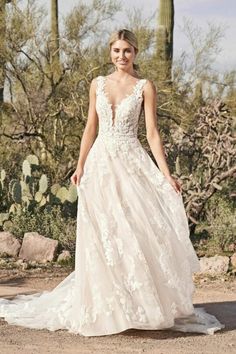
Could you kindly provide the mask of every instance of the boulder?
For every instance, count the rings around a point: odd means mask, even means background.
[[[10,232],[0,232],[0,253],[9,255],[7,256],[11,256],[15,257],[18,255],[21,245],[18,239],[13,236]]]
[[[19,257],[19,258],[31,261],[35,261],[41,263],[49,262],[54,260],[57,252],[58,246],[58,241],[45,237],[41,235],[36,232],[29,232],[24,234],[24,236],[22,246],[20,250]]]
[[[71,255],[69,251],[65,250],[63,250],[61,254],[60,253],[57,259],[57,262],[61,262],[68,261],[71,259]]]
[[[235,268],[236,270],[236,252],[231,256],[230,261],[231,259],[231,264],[234,270]]]
[[[225,256],[219,256],[217,255],[213,257],[204,257],[200,258],[200,273],[215,275],[221,274],[227,272],[229,267],[229,257]]]

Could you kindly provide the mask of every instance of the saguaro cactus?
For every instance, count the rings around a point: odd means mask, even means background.
[[[5,57],[6,41],[6,4],[12,2],[11,0],[0,0],[0,123],[1,125],[2,117],[2,108],[4,100],[4,93],[5,73],[5,69],[6,61]]]
[[[158,18],[157,37],[157,48],[156,52],[157,56],[158,74],[158,79],[165,82],[171,82],[171,75],[173,52],[173,41],[174,19],[174,0],[160,0],[159,14]]]
[[[59,35],[58,14],[58,0],[51,0],[51,27],[50,46],[50,50],[51,66],[53,82],[55,83],[57,82],[60,75],[60,63],[59,42]]]
[[[3,100],[3,95],[5,76],[5,69],[4,71],[5,63],[3,53],[4,53],[5,39],[5,0],[0,0],[0,105],[2,104]]]
[[[7,2],[11,2],[10,1],[4,0],[0,0],[0,106],[3,102],[3,96],[5,77],[5,60],[4,56],[5,48],[5,37],[6,15],[6,11],[5,6]]]

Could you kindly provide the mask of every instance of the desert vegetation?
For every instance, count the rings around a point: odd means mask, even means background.
[[[98,75],[107,75],[113,68],[110,62],[107,42],[113,17],[120,9],[119,2],[94,0],[91,4],[79,2],[67,16],[59,19],[57,0],[51,0],[51,14],[47,16],[45,9],[38,6],[37,1],[29,0],[24,7],[19,1],[0,0],[0,153],[1,178],[0,183],[0,229],[6,231],[11,231],[20,239],[25,231],[38,231],[58,240],[73,251],[77,202],[76,189],[70,183],[70,177],[76,167],[82,133],[86,123],[88,107],[88,93],[91,80]],[[213,58],[219,49],[219,41],[223,35],[223,29],[212,23],[205,32],[186,19],[183,29],[189,41],[191,57],[184,52],[177,58],[173,57],[174,25],[174,0],[160,1],[160,9],[156,26],[151,26],[136,9],[129,15],[129,23],[124,23],[123,27],[131,29],[137,36],[140,48],[138,58],[140,76],[151,79],[157,87],[157,118],[165,146],[167,157],[172,173],[180,179],[193,242],[199,254],[212,255],[236,251],[235,218],[235,183],[236,165],[235,128],[236,95],[234,71],[217,73],[212,70]],[[151,155],[146,139],[143,115],[140,124],[139,135],[141,142]],[[62,23],[60,32],[58,22]]]

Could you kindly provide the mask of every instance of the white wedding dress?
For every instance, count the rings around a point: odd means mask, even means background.
[[[132,92],[117,105],[114,113],[105,90],[106,77],[100,75],[97,79],[97,96],[96,105],[99,121],[99,133],[87,157],[81,182],[78,188],[78,204],[75,270],[51,291],[45,291],[31,295],[18,295],[12,300],[0,299],[0,315],[9,323],[30,328],[54,330],[63,329],[85,336],[97,336],[118,333],[131,328],[150,330],[168,329],[211,334],[224,327],[214,316],[209,314],[202,308],[195,308],[192,303],[192,295],[195,288],[192,279],[192,273],[199,270],[199,261],[189,238],[189,230],[181,194],[177,194],[173,188],[156,166],[137,138],[137,131],[143,97],[142,92],[146,79],[137,80]]]

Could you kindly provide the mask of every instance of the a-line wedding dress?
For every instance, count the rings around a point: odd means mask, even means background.
[[[78,204],[75,270],[51,291],[45,291],[31,295],[18,295],[12,300],[0,299],[0,314],[8,323],[31,328],[54,330],[63,329],[85,336],[96,336],[118,333],[130,328],[156,330],[167,328],[187,332],[196,332],[212,334],[224,327],[214,316],[209,314],[202,308],[195,308],[192,303],[192,295],[195,288],[192,279],[192,273],[199,270],[199,261],[189,238],[189,229],[181,195],[177,193],[154,163],[137,138],[138,123],[143,99],[142,93],[146,79],[138,79],[131,93],[125,96],[114,110],[105,91],[106,76],[98,76],[96,80],[96,108],[99,120],[99,130],[98,135],[87,157],[84,167],[84,172],[78,189]]]

